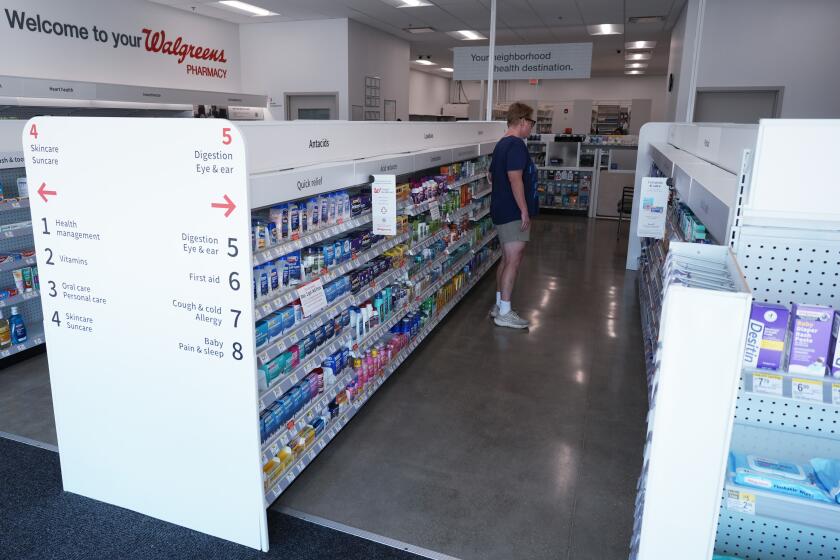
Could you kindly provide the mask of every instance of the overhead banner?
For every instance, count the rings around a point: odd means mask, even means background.
[[[590,79],[592,56],[592,43],[563,43],[556,44],[514,45],[496,46],[495,50],[494,79]],[[488,76],[489,47],[454,47],[454,71],[453,78],[457,80],[486,80]]]

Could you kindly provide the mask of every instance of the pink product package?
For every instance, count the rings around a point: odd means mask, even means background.
[[[828,361],[829,347],[831,340],[834,312],[832,308],[823,306],[794,304],[792,311],[791,343],[788,359],[788,372],[824,376],[826,372]]]

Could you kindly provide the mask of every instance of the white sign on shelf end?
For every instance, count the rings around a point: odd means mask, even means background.
[[[395,236],[397,232],[396,215],[397,217],[396,192],[396,175],[374,175],[374,180],[372,184],[372,207],[373,233],[376,235],[382,235]]]
[[[327,301],[322,282],[320,278],[315,280],[304,285],[297,289],[297,294],[300,299],[304,316],[310,317],[321,310],[327,307]]]
[[[669,194],[668,179],[664,177],[642,177],[641,194],[639,200],[639,216],[637,228],[637,236],[659,239],[664,237],[667,218],[667,213]]]
[[[429,202],[429,207],[431,218],[434,220],[439,220],[441,216],[440,211],[439,204],[437,200]]]

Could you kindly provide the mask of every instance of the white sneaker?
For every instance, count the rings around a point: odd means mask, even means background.
[[[494,304],[489,313],[490,318],[495,318],[498,316],[499,312],[499,306],[496,304]]]
[[[493,319],[496,325],[510,328],[521,329],[528,328],[531,324],[526,320],[521,318],[515,311],[512,310],[503,315],[499,314]]]

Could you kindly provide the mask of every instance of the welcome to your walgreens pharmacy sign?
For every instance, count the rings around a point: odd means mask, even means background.
[[[108,49],[139,49],[158,56],[170,56],[173,64],[182,65],[186,74],[192,76],[199,76],[224,80],[228,77],[227,59],[225,49],[201,44],[161,28],[140,27],[139,33],[126,33],[120,30],[109,29],[97,24],[80,24],[76,22],[62,21],[43,16],[39,13],[22,10],[4,8],[5,20],[9,29],[14,32],[64,38],[68,40],[89,42]]]

